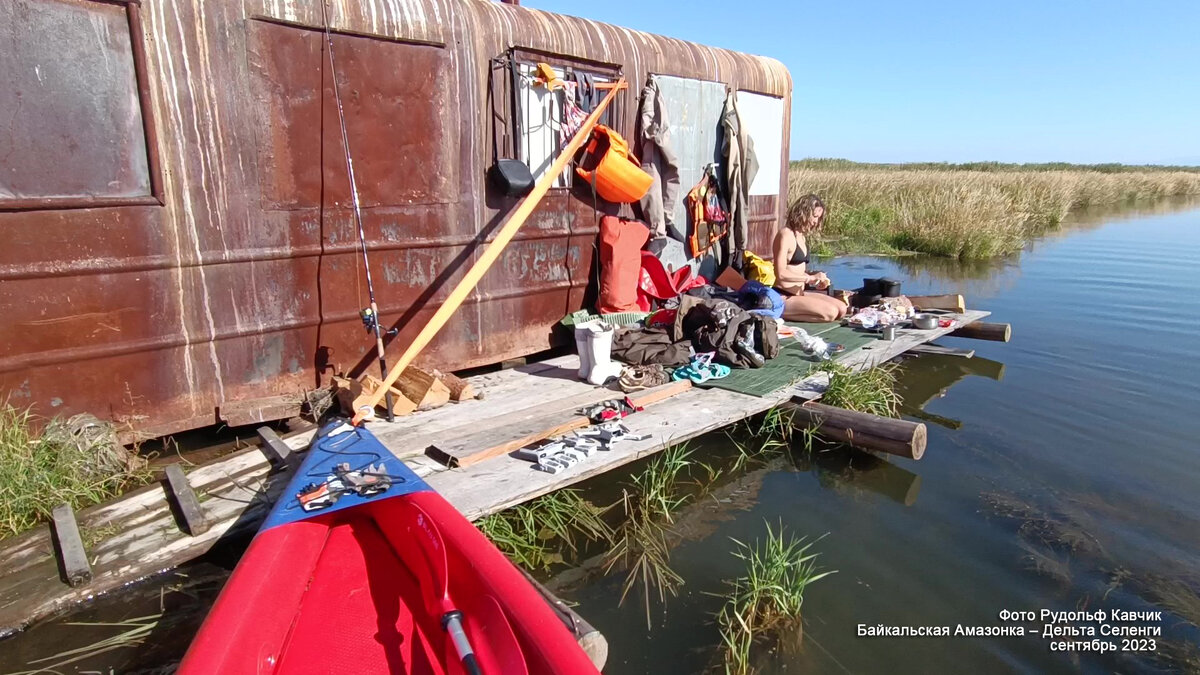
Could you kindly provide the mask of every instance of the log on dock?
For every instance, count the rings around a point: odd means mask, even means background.
[[[793,408],[793,425],[815,427],[822,436],[863,449],[879,451],[917,460],[923,456],[927,441],[927,429],[923,423],[916,423],[905,420],[881,417],[873,414],[847,410],[815,402],[803,402]]]
[[[949,334],[953,337],[959,337],[1009,343],[1011,336],[1011,324],[1002,323],[976,322],[962,326]]]

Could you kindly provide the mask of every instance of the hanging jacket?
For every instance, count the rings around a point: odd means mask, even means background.
[[[643,219],[650,227],[654,237],[669,236],[674,228],[674,211],[680,187],[678,159],[669,146],[668,135],[669,123],[662,95],[655,80],[651,77],[643,90],[638,123],[638,143],[641,168],[654,179],[650,188],[640,202]]]
[[[759,166],[753,148],[753,143],[739,116],[736,103],[736,92],[731,90],[727,96],[721,119],[722,134],[721,153],[723,161],[725,194],[729,209],[730,227],[732,234],[728,247],[730,264],[740,270],[743,262],[742,252],[748,248],[749,189],[757,173]]]

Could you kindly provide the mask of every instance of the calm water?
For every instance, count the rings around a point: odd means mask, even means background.
[[[906,362],[902,378],[909,413],[929,422],[929,448],[920,462],[838,451],[808,455],[801,451],[717,483],[711,496],[685,511],[680,523],[683,541],[672,552],[673,565],[686,581],[678,596],[653,607],[649,632],[639,597],[618,606],[621,578],[563,573],[549,581],[611,642],[608,673],[693,673],[712,665],[718,637],[710,617],[720,605],[721,580],[740,573],[729,538],[752,539],[777,522],[796,534],[817,538],[823,567],[838,571],[807,591],[803,632],[757,660],[764,672],[861,673],[975,672],[1170,672],[1182,670],[1188,653],[1200,665],[1200,601],[1200,368],[1195,347],[1200,326],[1200,210],[1079,217],[1069,227],[1013,259],[976,266],[915,260],[841,259],[825,266],[837,285],[853,288],[864,275],[902,278],[906,293],[963,292],[971,305],[1015,326],[1011,344],[947,339],[942,343],[976,349],[975,360],[928,356]],[[61,668],[64,673],[95,669],[113,673],[170,671],[233,561],[227,555],[104,599],[85,613],[46,624],[0,645],[0,672],[22,670],[28,661],[111,633],[63,625],[63,620],[111,621],[163,612],[166,617],[145,644]],[[856,626],[1000,626],[999,611],[1101,609],[1165,611],[1155,654],[1057,654],[1040,637],[857,638]],[[599,503],[611,500],[623,476],[610,474],[584,485]],[[718,433],[696,445],[700,453],[729,456],[730,443]],[[1041,621],[1019,624],[1040,631]]]

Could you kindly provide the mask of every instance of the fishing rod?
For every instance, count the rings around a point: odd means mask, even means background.
[[[361,212],[359,196],[356,183],[343,108],[338,87],[334,52],[329,23],[327,2],[322,2],[325,34],[329,56],[332,84],[338,115],[350,186],[353,209],[362,255],[369,298],[369,307],[360,311],[360,316],[368,331],[373,331],[375,337],[378,360],[382,377],[386,379],[388,372],[386,361],[382,330],[379,324],[379,312],[374,291],[367,251],[367,245]],[[394,421],[392,394],[389,387],[385,387],[386,420],[390,422]]]

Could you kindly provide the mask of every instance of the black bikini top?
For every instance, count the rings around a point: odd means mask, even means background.
[[[806,264],[810,262],[807,250],[801,251],[798,240],[797,241],[797,246],[795,249],[789,262],[790,265]]]

